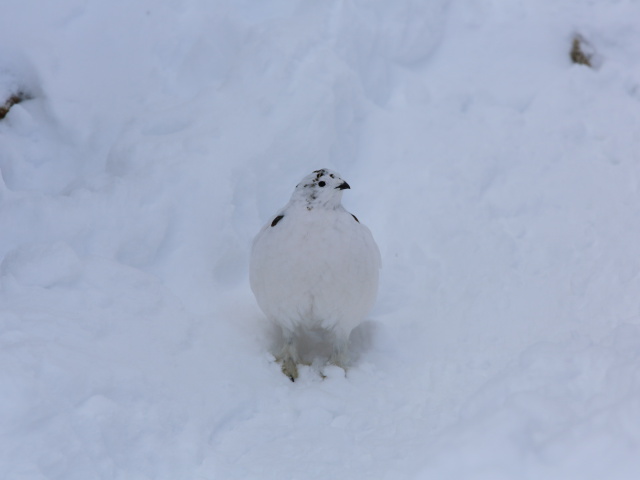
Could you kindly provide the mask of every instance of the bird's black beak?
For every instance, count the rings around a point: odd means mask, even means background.
[[[336,187],[336,189],[344,190],[345,189],[350,189],[350,187],[348,183],[347,182],[343,182],[343,183]]]

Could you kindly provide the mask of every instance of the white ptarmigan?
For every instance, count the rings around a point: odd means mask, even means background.
[[[346,368],[349,334],[371,310],[377,294],[379,270],[381,262],[380,253],[369,229],[341,205],[343,191],[351,187],[337,173],[327,169],[315,170],[300,181],[287,204],[260,230],[253,242],[250,263],[250,284],[259,306],[269,319],[282,328],[284,343],[277,359],[282,365],[283,372],[293,381],[298,377],[297,366],[300,362],[297,345],[300,333],[307,329],[319,328],[332,333],[334,350],[328,362]]]

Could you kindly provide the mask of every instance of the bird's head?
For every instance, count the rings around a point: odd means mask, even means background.
[[[297,186],[292,196],[292,200],[299,202],[304,202],[309,210],[315,207],[334,208],[340,207],[343,190],[350,189],[349,184],[341,178],[339,174],[328,169],[321,169],[315,171],[303,178]]]

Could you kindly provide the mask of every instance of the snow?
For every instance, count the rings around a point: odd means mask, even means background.
[[[640,142],[640,4],[631,0],[491,1],[230,1],[173,0],[130,2],[5,0],[0,9],[0,104],[19,90],[32,98],[13,106],[0,125],[0,478],[13,480],[373,478],[388,479],[635,479],[640,468]],[[285,203],[298,179],[321,166],[339,171],[352,187],[342,200],[372,231],[384,258],[378,301],[368,320],[351,334],[355,363],[347,374],[335,367],[322,380],[311,367],[303,367],[295,384],[282,375],[270,352],[276,334],[256,305],[247,281],[250,241],[271,214]],[[594,68],[570,63],[569,50],[576,34],[588,41]]]

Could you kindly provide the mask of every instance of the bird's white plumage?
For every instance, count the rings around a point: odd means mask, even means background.
[[[281,358],[284,372],[294,379],[298,372],[286,371],[298,362],[295,340],[296,333],[301,329],[318,327],[333,332],[335,336],[333,363],[342,365],[350,332],[363,320],[373,306],[377,294],[380,253],[370,231],[341,205],[342,192],[350,186],[336,173],[323,168],[307,176],[298,184],[288,204],[275,215],[258,233],[253,243],[250,265],[250,283],[258,303],[267,317],[283,329],[285,344]]]

